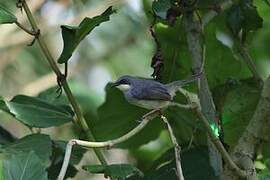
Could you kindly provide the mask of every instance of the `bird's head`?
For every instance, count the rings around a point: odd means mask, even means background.
[[[130,76],[125,75],[125,76],[120,77],[119,79],[112,83],[112,87],[115,87],[119,89],[124,92],[129,90],[131,87],[132,81],[132,77]]]

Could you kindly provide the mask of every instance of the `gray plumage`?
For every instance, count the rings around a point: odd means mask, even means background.
[[[132,104],[148,109],[159,109],[167,107],[173,99],[178,88],[196,80],[201,75],[199,74],[197,75],[192,76],[189,78],[184,80],[176,81],[167,84],[163,84],[159,82],[152,79],[140,78],[141,77],[124,76],[120,77],[117,81],[113,83],[114,84],[112,85],[117,87],[124,92],[124,95],[127,101]]]

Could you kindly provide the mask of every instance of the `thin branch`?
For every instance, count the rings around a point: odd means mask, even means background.
[[[175,154],[176,170],[177,168],[176,174],[179,180],[184,180],[183,172],[182,170],[181,163],[181,159],[180,155],[181,147],[180,147],[174,134],[172,128],[169,123],[166,117],[165,116],[161,116],[162,119],[167,126],[170,137],[173,144],[174,146]]]
[[[247,172],[243,170],[240,169],[234,162],[228,153],[219,139],[214,133],[209,123],[209,122],[203,113],[202,114],[201,108],[198,97],[197,98],[194,94],[182,89],[179,89],[179,90],[187,99],[192,105],[194,108],[195,112],[198,117],[202,122],[207,131],[207,133],[210,138],[210,139],[217,149],[221,154],[223,158],[230,168],[231,169],[235,172],[241,177],[245,177],[247,176]]]
[[[153,119],[159,115],[159,110],[154,110],[144,115],[140,124],[136,127],[130,131],[126,134],[116,139],[102,142],[92,142],[74,139],[70,140],[67,145],[66,148],[65,154],[64,161],[61,168],[58,178],[58,180],[63,180],[63,179],[65,176],[69,162],[72,150],[72,146],[74,145],[78,145],[89,148],[101,148],[103,147],[110,148],[129,139],[135,135],[139,132],[147,125],[149,121]]]
[[[14,23],[20,28],[27,33],[32,36],[35,36],[36,34],[36,33],[28,29],[21,24],[17,21]]]
[[[251,72],[252,73],[255,80],[260,87],[262,87],[263,83],[262,77],[260,75],[254,62],[247,49],[244,45],[244,44],[240,42],[237,38],[234,38],[234,41],[237,47],[239,53],[243,60],[244,61]]]
[[[214,133],[208,121],[199,108],[195,108],[195,111],[197,115],[204,125],[207,131],[208,135],[215,146],[221,154],[223,158],[227,164],[230,168],[232,170],[238,174],[238,176],[242,177],[243,178],[247,177],[247,172],[245,171],[240,169],[234,162],[227,151],[226,150],[223,145],[219,139]]]
[[[71,90],[65,78],[62,83],[63,88],[72,107],[75,113],[77,118],[76,117],[77,120],[75,124],[79,124],[86,134],[87,138],[90,140],[95,141],[95,139],[91,131],[90,131],[81,111],[77,102],[71,91]],[[55,73],[57,77],[62,77],[62,74],[56,63],[49,50],[46,44],[41,35],[40,35],[36,37],[39,45],[46,58],[50,65],[52,69]],[[25,0],[20,0],[21,3],[31,25],[34,32],[38,32],[40,30],[39,29],[32,13],[28,6],[28,5]],[[98,158],[102,164],[106,165],[107,163],[104,156],[100,150],[94,149],[95,152]]]

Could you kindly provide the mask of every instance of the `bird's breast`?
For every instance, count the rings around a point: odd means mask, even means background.
[[[170,101],[158,100],[140,100],[128,95],[128,93],[125,93],[125,97],[127,101],[131,104],[147,109],[162,109],[167,107],[168,106],[169,106]]]

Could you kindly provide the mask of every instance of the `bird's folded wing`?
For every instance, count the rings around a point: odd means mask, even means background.
[[[154,85],[145,87],[137,88],[133,88],[131,92],[134,98],[141,100],[160,100],[171,101],[172,98],[167,89],[162,86],[161,86]]]

